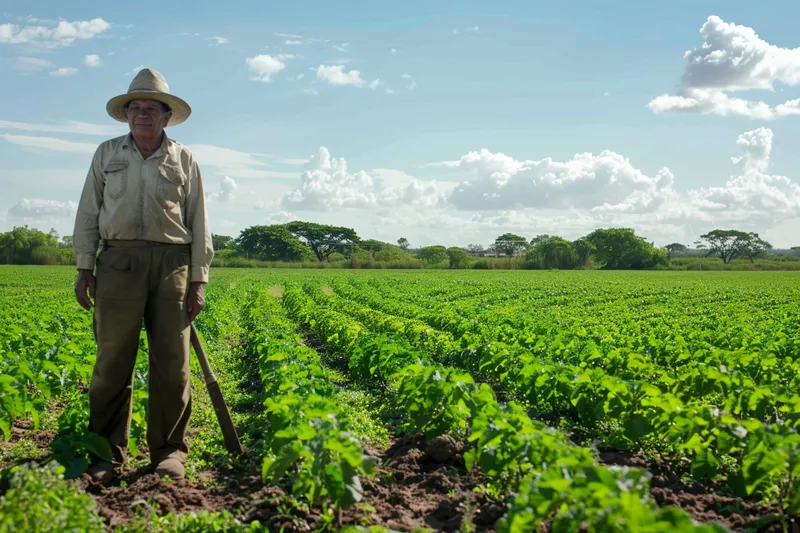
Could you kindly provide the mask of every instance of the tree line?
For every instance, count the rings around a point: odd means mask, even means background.
[[[402,267],[445,266],[451,268],[482,268],[490,258],[513,258],[519,262],[519,268],[541,269],[650,269],[666,266],[676,256],[689,254],[720,258],[725,265],[738,258],[747,259],[751,262],[766,255],[774,247],[756,233],[717,229],[704,234],[694,243],[694,250],[678,242],[659,248],[629,228],[601,228],[573,241],[556,235],[540,234],[529,239],[513,233],[503,233],[487,246],[472,244],[462,247],[435,245],[413,248],[408,240],[402,236],[395,244],[371,239],[362,239],[353,228],[299,221],[283,224],[251,226],[241,231],[237,237],[212,234],[216,264],[229,264],[239,260],[254,262],[333,263],[345,266],[393,263]],[[60,241],[55,230],[45,233],[39,230],[22,226],[0,234],[0,264],[74,264],[75,258],[71,236],[64,236]],[[800,256],[800,247],[794,247],[791,252]]]

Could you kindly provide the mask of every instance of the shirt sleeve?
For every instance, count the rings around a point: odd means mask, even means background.
[[[73,233],[73,245],[76,255],[76,268],[94,270],[100,237],[99,230],[99,215],[103,200],[104,184],[102,169],[100,163],[100,150],[98,149],[93,157],[82,191],[77,210]]]
[[[209,270],[214,254],[212,239],[208,223],[206,204],[203,184],[199,166],[195,160],[192,167],[191,185],[189,189],[187,201],[187,225],[192,233],[190,282],[208,283]]]

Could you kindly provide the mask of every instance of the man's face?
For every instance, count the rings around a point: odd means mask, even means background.
[[[139,99],[129,102],[127,109],[127,118],[132,133],[137,137],[145,139],[157,139],[163,131],[172,115],[171,111],[165,113],[162,108],[161,103],[154,100]]]

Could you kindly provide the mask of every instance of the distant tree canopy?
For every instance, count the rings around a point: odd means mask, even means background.
[[[212,244],[215,251],[235,248],[236,244],[234,237],[212,234]]]
[[[360,240],[355,230],[350,228],[298,221],[294,221],[282,226],[306,244],[314,253],[319,261],[325,261],[332,253],[337,252],[347,256],[352,253],[351,245],[357,244]]]
[[[664,247],[667,252],[668,259],[671,258],[672,254],[676,252],[680,253],[685,252],[687,248],[685,245],[678,243],[671,243]]]
[[[373,239],[361,239],[353,228],[300,221],[283,224],[251,226],[241,231],[237,237],[211,234],[218,264],[236,266],[253,264],[247,260],[286,262],[342,262],[351,259],[351,266],[391,263],[394,268],[420,267],[419,263],[454,268],[537,268],[560,269],[589,268],[614,269],[648,269],[668,264],[673,254],[687,252],[694,255],[688,247],[675,241],[659,249],[629,228],[601,228],[573,241],[556,235],[540,234],[527,241],[525,237],[511,233],[502,234],[485,246],[471,243],[465,247],[426,246],[411,253],[409,240],[404,237],[397,239],[396,244]],[[60,237],[53,228],[47,233],[24,225],[0,234],[0,263],[13,264],[75,265],[75,253],[71,234]],[[774,247],[756,233],[729,229],[716,229],[700,236],[694,247],[706,257],[720,257],[725,265],[736,259],[755,260],[768,254]],[[512,256],[526,250],[523,261],[497,259],[474,262],[470,256],[485,251]],[[783,260],[795,260],[787,255],[800,255],[800,246],[794,246],[785,254]]]
[[[707,256],[716,256],[721,258],[724,264],[728,264],[732,260],[737,257],[747,258],[752,262],[757,258],[765,254],[767,250],[771,249],[772,245],[759,237],[757,233],[734,230],[726,230],[716,229],[700,236],[702,237],[695,243],[698,249],[705,250]]]
[[[449,268],[455,269],[459,269],[464,268],[468,265],[469,257],[467,253],[464,249],[455,247],[451,247],[446,249],[446,253],[448,257],[449,261]]]
[[[279,225],[271,226],[252,226],[243,230],[235,242],[236,246],[250,258],[268,261],[298,261],[307,260],[315,256],[310,248],[303,243],[291,232],[286,227]]]
[[[65,240],[70,246],[61,245],[57,232],[53,228],[47,233],[25,226],[14,227],[11,231],[0,233],[0,263],[7,264],[40,264],[45,265],[74,264],[75,258],[71,237]]]
[[[497,237],[494,243],[494,248],[497,253],[501,253],[510,256],[518,252],[524,251],[528,247],[527,238],[511,233],[506,233]]]
[[[447,250],[444,246],[438,245],[423,247],[418,254],[418,258],[424,262],[430,264],[435,264],[448,261],[449,257],[447,253]]]

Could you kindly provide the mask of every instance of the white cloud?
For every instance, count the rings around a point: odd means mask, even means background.
[[[96,18],[89,21],[72,21],[60,20],[54,28],[41,25],[35,26],[31,25],[21,26],[14,24],[0,24],[0,44],[10,44],[14,45],[21,44],[45,48],[53,48],[69,46],[76,40],[84,40],[91,39],[105,32],[111,28],[111,24],[100,18]]]
[[[376,90],[380,84],[381,84],[380,79],[376,79],[369,83],[369,88],[373,90]]]
[[[334,45],[333,48],[338,51],[342,52],[346,52],[348,51],[349,43],[343,43],[340,45]]]
[[[393,48],[389,50],[391,51],[390,52],[393,54],[397,52],[398,51],[394,48]]]
[[[225,176],[220,184],[220,190],[217,192],[209,195],[209,200],[222,202],[226,203],[232,200],[234,191],[237,187],[236,181],[228,176]]]
[[[596,156],[586,153],[577,155],[567,162],[556,162],[548,158],[538,161],[519,161],[502,153],[492,153],[484,149],[477,152],[470,152],[457,161],[445,162],[441,166],[459,169],[475,176],[472,180],[462,182],[449,199],[450,203],[459,209],[470,210],[513,209],[531,207],[543,207],[559,209],[590,208],[604,205],[617,206],[635,200],[637,209],[654,208],[674,193],[672,173],[666,167],[651,178],[635,168],[624,156],[606,150]],[[640,194],[634,199],[635,192]]]
[[[300,74],[293,76],[289,76],[287,79],[290,81],[299,81],[303,79],[304,79],[305,75],[304,73],[300,73]]]
[[[67,77],[71,76],[75,74],[79,71],[77,68],[71,67],[62,67],[50,72],[49,75],[55,77]]]
[[[409,74],[405,73],[401,75],[401,78],[407,79],[411,79],[413,77]]]
[[[89,54],[84,57],[84,62],[87,66],[92,68],[101,67],[103,63],[99,55],[93,54]]]
[[[305,88],[303,92],[308,95],[314,96],[318,96],[319,92],[316,89],[312,88]]]
[[[295,34],[277,33],[272,34],[276,36],[283,37],[297,39],[302,39],[305,37],[298,35]]]
[[[16,145],[48,151],[89,154],[93,154],[96,150],[98,145],[94,143],[87,143],[70,141],[49,137],[41,137],[5,134],[0,134],[0,138],[6,141]]]
[[[77,209],[77,203],[71,201],[67,202],[59,202],[54,200],[34,199],[24,198],[8,210],[8,216],[16,218],[31,219],[70,217],[74,216]]]
[[[123,127],[112,125],[103,125],[88,123],[77,121],[67,121],[49,124],[17,122],[13,121],[0,120],[0,129],[10,129],[34,132],[68,133],[75,134],[116,136],[124,134],[127,130]]]
[[[303,42],[299,40],[286,40],[284,44],[287,45],[299,45],[303,44]]]
[[[375,182],[372,175],[364,171],[349,173],[345,158],[332,158],[328,149],[321,147],[318,153],[311,156],[300,179],[300,186],[284,196],[281,205],[285,210],[324,211],[339,208],[355,208],[360,209],[406,205],[432,207],[443,204],[445,198],[436,183],[419,181],[412,178],[397,186],[391,186],[382,179],[379,187]]]
[[[417,87],[417,83],[416,82],[412,80],[408,87],[409,90],[413,90]]]
[[[280,56],[274,57],[270,55],[258,55],[252,58],[247,58],[246,62],[251,72],[256,73],[256,80],[266,82],[272,82],[271,76],[283,70],[286,66],[282,59],[283,58],[287,59],[293,56]]]
[[[344,65],[334,65],[328,66],[324,65],[320,65],[317,70],[317,78],[323,80],[332,85],[349,85],[361,87],[366,83],[361,79],[359,70],[351,70],[348,72],[344,72]]]
[[[774,107],[765,102],[731,96],[727,93],[755,90],[773,91],[777,82],[793,87],[800,84],[800,48],[788,49],[769,44],[758,36],[752,28],[727,22],[716,16],[710,16],[699,30],[704,40],[703,46],[687,51],[684,55],[686,63],[678,94],[663,94],[651,100],[648,106],[654,113],[681,112],[727,116],[740,116],[755,119],[767,120],[800,113],[797,99]]]
[[[536,161],[515,159],[502,153],[492,153],[485,149],[467,154],[458,160],[426,165],[455,169],[472,175],[469,179],[460,183],[447,198],[448,204],[463,212],[527,211],[550,212],[555,216],[567,212],[593,218],[595,225],[628,225],[664,235],[690,229],[705,230],[722,225],[763,230],[796,216],[800,209],[800,185],[786,177],[768,174],[773,138],[773,132],[766,127],[740,134],[737,144],[743,155],[731,159],[741,172],[724,185],[677,191],[672,173],[666,166],[650,176],[633,166],[627,158],[608,150],[595,156],[584,152],[563,163],[548,158]]]
[[[386,88],[385,90],[387,94],[395,94],[395,91],[390,88]]]
[[[217,46],[228,43],[229,41],[228,39],[223,37],[218,36],[214,36],[209,39],[213,41],[215,41],[210,45],[213,46]]]

